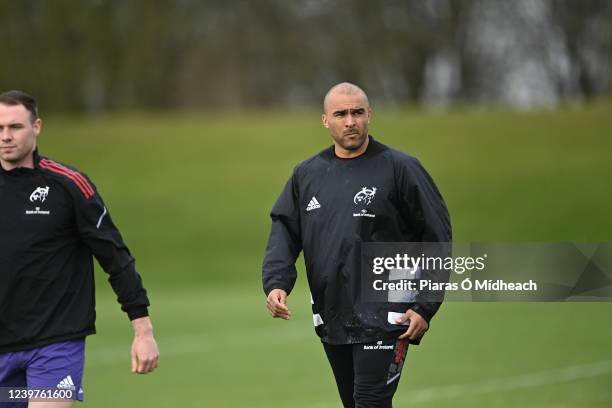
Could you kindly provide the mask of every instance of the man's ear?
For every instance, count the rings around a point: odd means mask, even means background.
[[[327,117],[325,113],[323,113],[322,116],[322,123],[325,128],[329,128],[329,123],[328,125]]]
[[[38,118],[33,122],[32,126],[34,130],[36,136],[38,136],[40,134],[42,127],[42,119]]]

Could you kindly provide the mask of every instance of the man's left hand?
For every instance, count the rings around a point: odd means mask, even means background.
[[[429,325],[425,319],[420,315],[412,309],[409,309],[399,318],[395,320],[399,324],[406,323],[404,322],[409,321],[409,327],[406,332],[399,337],[399,340],[408,339],[413,341],[421,337],[428,329]]]

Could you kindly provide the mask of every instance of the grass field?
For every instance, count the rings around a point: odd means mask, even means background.
[[[267,112],[109,115],[91,118],[47,116],[40,144],[42,153],[79,167],[95,180],[136,259],[153,303],[151,310],[162,355],[160,370],[149,376],[133,376],[129,371],[130,325],[117,306],[102,272],[98,272],[98,335],[89,338],[85,380],[86,406],[327,408],[340,406],[331,374],[312,325],[308,293],[302,273],[290,302],[295,318],[289,323],[268,318],[260,285],[260,264],[269,226],[268,211],[295,164],[331,144],[316,111],[297,112]],[[612,104],[604,102],[587,107],[527,114],[465,110],[440,115],[399,109],[375,115],[371,131],[379,140],[417,156],[434,177],[450,208],[456,241],[512,242],[539,241],[589,242],[612,241],[612,166],[609,156],[612,149]],[[396,407],[612,407],[612,303],[445,303],[422,345],[411,349],[396,399]]]

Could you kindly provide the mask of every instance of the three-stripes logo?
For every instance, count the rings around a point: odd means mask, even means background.
[[[316,197],[313,196],[308,205],[306,209],[307,213],[308,212],[315,209],[321,208],[321,206],[319,202],[317,201]]]
[[[93,187],[89,181],[80,173],[60,164],[48,159],[44,158],[39,162],[39,166],[43,169],[54,173],[62,175],[66,177],[72,181],[79,189],[86,199],[89,199],[95,195],[95,191]]]
[[[59,389],[72,390],[72,391],[76,390],[76,388],[72,379],[70,375],[66,377],[57,384],[57,388]]]

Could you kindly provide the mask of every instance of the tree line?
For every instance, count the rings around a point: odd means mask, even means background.
[[[0,76],[1,89],[22,89],[35,95],[48,110],[103,111],[129,108],[201,108],[298,107],[319,104],[324,93],[334,82],[349,81],[361,84],[375,102],[390,104],[416,103],[434,107],[458,104],[502,104],[523,108],[555,106],[560,103],[586,100],[609,94],[612,87],[612,8],[607,0],[300,0],[223,1],[219,0],[80,0],[0,2],[3,61]]]

